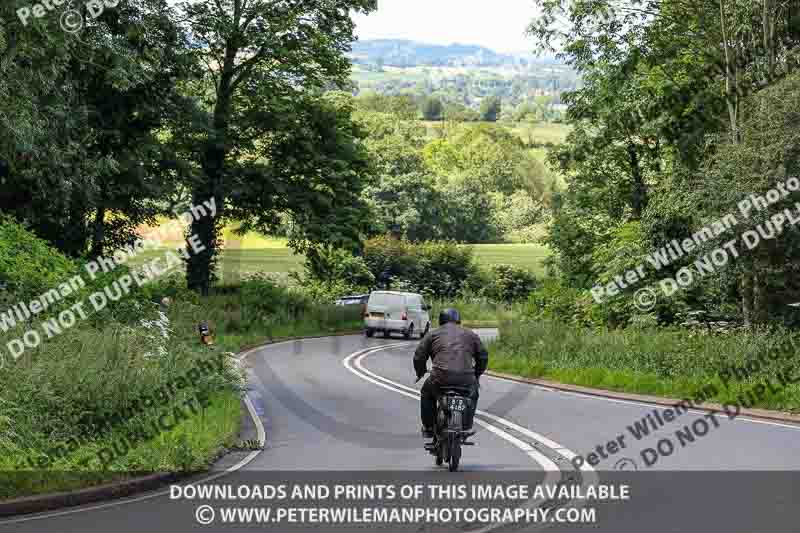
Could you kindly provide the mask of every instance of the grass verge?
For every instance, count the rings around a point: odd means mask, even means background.
[[[361,327],[360,310],[317,304],[299,294],[266,282],[253,281],[201,299],[177,285],[166,281],[149,288],[147,294],[117,308],[103,319],[88,320],[28,351],[17,361],[0,368],[0,488],[0,499],[71,490],[158,472],[186,473],[203,471],[238,440],[241,416],[240,395],[244,377],[233,362],[231,353],[271,339],[324,334]],[[201,344],[197,327],[200,322],[208,322],[216,340],[212,346]],[[168,295],[173,300],[160,316],[155,303]],[[32,324],[20,324],[18,329],[7,333],[8,338],[18,337]]]
[[[490,347],[490,369],[523,377],[544,378],[559,382],[615,391],[645,394],[689,400],[696,405],[713,402],[746,408],[755,407],[792,412],[800,412],[800,386],[790,380],[800,378],[800,364],[794,356],[798,342],[795,334],[780,330],[762,330],[711,336],[683,330],[585,330],[556,322],[520,320],[501,324],[501,338]]]

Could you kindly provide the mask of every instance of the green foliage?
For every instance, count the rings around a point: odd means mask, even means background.
[[[452,179],[443,184],[441,188],[444,204],[447,208],[446,216],[442,222],[443,237],[451,239],[457,242],[472,243],[497,242],[502,240],[503,235],[493,215],[494,204],[493,199],[489,194],[474,186],[466,176],[454,175]]]
[[[253,313],[262,316],[266,316],[279,314],[286,317],[290,320],[295,320],[311,308],[311,302],[301,294],[288,291],[285,287],[281,287],[268,277],[261,275],[253,275],[242,281],[240,291],[241,308],[246,309],[248,314]]]
[[[481,100],[480,113],[481,120],[489,122],[494,122],[498,120],[502,110],[502,106],[500,98],[496,96],[490,96]]]
[[[333,303],[335,299],[344,295],[366,293],[375,283],[375,277],[367,266],[362,257],[353,255],[344,250],[332,248],[322,248],[307,255],[305,263],[305,276],[301,277],[295,273],[292,273],[303,294],[307,295],[313,301],[323,303]]]
[[[460,247],[450,242],[430,242],[419,244],[414,244],[389,237],[378,237],[365,242],[364,259],[380,286],[386,288],[396,288],[397,284],[406,289],[413,288],[420,292],[437,297],[451,297],[457,295],[462,289],[466,281],[476,270],[472,249],[468,247]]]
[[[550,158],[568,177],[569,189],[555,215],[548,241],[558,253],[556,261],[568,285],[588,287],[595,272],[604,282],[633,265],[645,252],[689,237],[693,232],[728,213],[736,213],[736,203],[752,194],[760,194],[797,170],[797,59],[800,46],[794,14],[777,4],[751,1],[707,3],[655,2],[647,17],[632,17],[606,0],[586,4],[539,0],[541,14],[529,28],[543,51],[558,48],[563,58],[580,72],[584,86],[564,95],[573,129],[566,143]],[[660,301],[656,313],[660,322],[671,320],[682,307],[738,307],[745,324],[765,323],[780,316],[790,301],[795,301],[800,282],[794,258],[800,248],[794,232],[786,232],[781,238],[741,256],[721,272],[704,278],[670,301]],[[667,277],[722,243],[701,246],[654,276]],[[611,324],[625,323],[633,314],[629,303],[612,302],[606,310]],[[794,197],[762,211],[742,224],[752,227],[797,201]],[[632,221],[643,221],[642,234],[628,240],[621,232]]]
[[[7,304],[12,304],[21,301],[27,302],[66,281],[79,271],[76,264],[9,217],[0,217],[0,280],[5,285],[4,290],[8,293],[5,298]]]
[[[512,265],[499,264],[488,267],[488,282],[483,289],[483,293],[489,298],[494,301],[500,301],[509,303],[525,299],[537,287],[538,282],[534,275],[526,269]]]
[[[305,265],[307,277],[320,281],[340,281],[353,286],[370,287],[376,282],[374,276],[361,257],[354,256],[341,249],[329,248],[315,250],[313,254],[307,255]]]
[[[550,267],[568,286],[590,288],[595,280],[594,266],[592,256],[595,246],[608,239],[609,218],[599,215],[592,216],[586,210],[575,208],[570,201],[565,202],[559,194],[555,199],[552,220],[544,242],[553,249],[554,254],[548,261]]]
[[[423,172],[425,168],[422,157],[422,148],[426,142],[425,129],[418,123],[400,120],[394,115],[383,112],[357,112],[353,116],[366,135],[363,141],[368,150],[374,167],[381,176],[395,176],[419,172]]]
[[[174,114],[174,107],[165,103],[180,100],[174,78],[185,74],[178,30],[158,0],[144,0],[117,10],[109,10],[81,31],[80,37],[62,33],[56,16],[35,17],[31,25],[11,24],[0,27],[0,55],[3,59],[0,86],[0,209],[25,224],[67,256],[99,255],[133,241],[136,225],[153,222],[155,215],[162,212],[174,184],[174,175],[168,175],[168,166],[174,168],[166,142],[157,133]],[[3,5],[0,19],[13,22],[13,3]]]
[[[456,236],[448,235],[448,216],[454,209],[448,202],[448,197],[437,187],[435,178],[427,174],[415,172],[406,174],[395,175],[383,174],[378,183],[366,189],[365,193],[371,206],[375,224],[374,233],[383,234],[390,232],[413,242],[432,240]]]
[[[736,396],[760,380],[774,376],[779,369],[793,373],[798,372],[798,362],[786,348],[795,346],[798,341],[796,335],[781,329],[740,332],[716,336],[689,334],[684,330],[637,328],[610,330],[581,328],[556,320],[518,320],[501,324],[500,340],[490,347],[490,365],[492,369],[532,377],[542,377],[580,385],[629,392],[661,395],[674,398],[693,398],[709,384],[717,391],[708,401],[737,403]],[[795,384],[761,399],[758,406],[784,410],[794,410],[800,407],[800,387]],[[756,363],[754,374],[744,381],[732,380],[727,388],[719,379],[719,372],[733,365],[745,369],[749,363]]]
[[[563,285],[558,279],[549,279],[544,281],[542,285],[530,294],[523,315],[531,320],[552,320],[579,326],[591,326],[602,322],[602,317],[593,316],[593,305],[590,292]]]
[[[538,240],[540,227],[545,217],[545,206],[527,191],[523,190],[518,190],[511,195],[496,192],[493,196],[495,205],[493,210],[496,223],[505,237],[516,242],[534,242]]]
[[[412,120],[417,118],[419,114],[419,107],[413,96],[407,95],[383,95],[374,91],[368,90],[360,93],[356,99],[355,103],[358,110],[376,113],[387,113],[405,120]]]
[[[480,120],[480,114],[477,112],[461,104],[449,102],[444,107],[444,111],[443,115],[445,120],[457,122],[474,122]]]
[[[487,192],[494,191],[511,194],[520,189],[528,190],[532,194],[541,194],[546,188],[546,171],[543,165],[528,152],[518,137],[503,127],[486,124],[464,125],[447,130],[445,138],[432,141],[423,149],[423,155],[427,168],[436,175],[449,177],[451,181],[455,180],[467,182],[470,186]]]
[[[442,119],[444,108],[440,99],[435,97],[428,97],[423,100],[422,107],[422,115],[425,120],[434,121],[438,121]]]

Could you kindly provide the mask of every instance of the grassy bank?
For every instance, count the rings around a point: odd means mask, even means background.
[[[221,452],[237,443],[241,413],[240,398],[243,376],[231,356],[242,349],[275,338],[321,334],[361,327],[359,310],[318,305],[301,295],[256,279],[202,299],[184,289],[177,278],[147,287],[146,291],[116,305],[105,315],[91,318],[25,352],[16,362],[8,358],[0,373],[0,470],[7,473],[0,482],[0,499],[71,489],[156,472],[192,472],[205,470]],[[210,346],[201,344],[197,328],[200,322],[208,322],[216,341]],[[41,328],[41,324],[25,323],[0,336],[2,344],[20,336],[30,327]],[[167,307],[157,305],[164,297],[172,298]]]
[[[597,331],[577,328],[552,321],[515,321],[501,325],[501,339],[491,347],[490,369],[526,377],[551,379],[559,382],[617,391],[655,395],[680,399],[684,398],[796,412],[800,410],[800,385],[783,386],[776,377],[781,374],[800,375],[800,362],[796,361],[794,346],[800,344],[790,333],[783,331],[740,332],[717,336],[709,336],[683,330],[613,330]],[[774,392],[764,385],[768,379],[772,380]]]

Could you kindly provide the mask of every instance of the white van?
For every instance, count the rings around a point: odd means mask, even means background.
[[[420,294],[390,291],[375,291],[370,295],[364,316],[365,335],[370,338],[378,331],[382,331],[385,337],[389,337],[393,331],[401,333],[408,339],[416,334],[421,340],[430,328],[430,318],[428,311],[432,308],[425,303],[423,298]]]

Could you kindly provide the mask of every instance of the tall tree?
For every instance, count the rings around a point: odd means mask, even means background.
[[[99,17],[87,17],[83,28],[71,35],[58,28],[60,12],[33,19],[25,26],[14,16],[6,26],[0,26],[0,35],[7,36],[0,82],[0,138],[0,160],[5,161],[6,179],[0,195],[0,208],[27,223],[40,235],[69,255],[100,254],[136,239],[136,226],[155,220],[166,181],[163,147],[156,135],[170,109],[170,101],[176,99],[175,80],[179,77],[181,48],[177,29],[169,17],[165,0],[141,0],[103,11]]]
[[[705,0],[698,2],[663,0],[623,3],[608,0],[568,3],[557,0],[537,0],[542,14],[529,29],[544,49],[562,48],[563,55],[588,81],[586,88],[567,97],[572,119],[586,119],[586,141],[561,160],[608,162],[602,153],[610,148],[626,148],[633,185],[639,184],[643,161],[652,161],[652,175],[664,180],[661,196],[695,194],[693,202],[675,201],[675,205],[694,205],[678,217],[697,225],[720,215],[721,205],[706,194],[709,190],[683,177],[698,173],[722,139],[716,134],[726,132],[734,146],[743,142],[743,103],[749,94],[757,93],[797,69],[800,31],[798,3],[767,0]],[[740,269],[740,304],[746,324],[765,320],[767,305],[765,278],[757,257]],[[622,172],[622,166],[599,180],[574,178],[585,185],[584,192],[603,190]],[[630,195],[631,212],[642,216],[652,183],[644,181],[643,194]],[[748,179],[732,174],[727,189],[743,196],[752,192]],[[659,222],[656,226],[667,227],[671,224]]]
[[[219,230],[229,202],[244,198],[242,180],[248,180],[247,186],[259,190],[263,187],[272,188],[274,194],[295,205],[317,210],[317,218],[329,217],[335,210],[335,196],[326,191],[336,177],[317,176],[323,183],[308,179],[301,173],[276,172],[290,183],[265,183],[265,166],[252,158],[263,145],[283,140],[304,127],[296,117],[309,116],[309,99],[316,89],[345,84],[350,66],[345,54],[354,38],[351,11],[368,12],[377,8],[376,0],[216,0],[183,3],[179,6],[200,63],[206,64],[205,79],[211,88],[205,99],[209,114],[200,155],[200,170],[190,183],[195,204],[212,198],[218,207],[217,214],[200,218],[192,223],[191,232],[199,237],[206,250],[192,256],[187,265],[187,280],[190,287],[203,293],[208,291],[218,248]],[[318,148],[314,140],[301,133],[306,142],[297,145],[286,163],[294,170],[310,171]],[[274,204],[265,206],[266,219]],[[300,216],[299,223],[312,222]],[[284,163],[272,159],[274,167]],[[239,193],[232,197],[237,182]],[[275,123],[263,121],[280,117]]]
[[[422,105],[422,114],[424,119],[430,121],[438,121],[442,119],[443,113],[443,105],[441,101],[438,97],[429,96],[424,99]]]
[[[493,95],[484,98],[481,102],[480,111],[481,120],[489,122],[496,122],[501,114],[502,106],[500,98]]]

